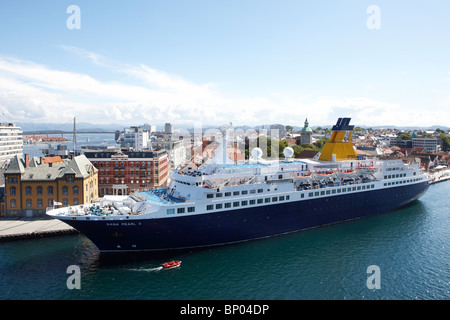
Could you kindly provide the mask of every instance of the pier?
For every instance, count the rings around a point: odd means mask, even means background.
[[[445,169],[447,170],[441,170],[429,173],[430,183],[431,184],[437,183],[450,180],[450,169]]]
[[[11,241],[15,240],[39,238],[72,234],[78,234],[79,232],[65,223],[56,219],[49,219],[23,218],[14,220],[10,219],[0,220],[0,242]]]

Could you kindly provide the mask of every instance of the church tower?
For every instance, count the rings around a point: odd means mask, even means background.
[[[306,143],[312,144],[312,135],[313,131],[312,130],[309,126],[309,121],[308,123],[307,117],[304,124],[304,126],[301,131],[301,134],[300,145],[302,145]]]

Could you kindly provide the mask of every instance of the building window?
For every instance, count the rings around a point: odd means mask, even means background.
[[[63,206],[68,206],[69,204],[68,200],[69,199],[65,198],[63,200]]]
[[[48,199],[48,205],[49,207],[53,206],[53,199],[49,198],[51,199]]]
[[[79,205],[79,199],[78,198],[74,198],[74,200],[73,204],[75,205]]]
[[[47,189],[48,193],[48,195],[53,195],[54,194],[54,190],[53,186],[49,186]]]
[[[64,195],[68,195],[68,187],[67,186],[63,186],[62,189],[62,194]]]
[[[27,188],[26,186],[25,192],[26,190],[26,195],[31,195],[32,193],[32,189],[29,185]]]
[[[10,204],[11,208],[16,208],[16,200],[15,199],[11,199],[11,200]]]
[[[43,207],[43,200],[41,199],[37,199],[37,207]]]
[[[26,199],[26,207],[32,207],[32,199]]]
[[[37,195],[42,195],[43,194],[43,190],[42,186],[38,186],[37,189]]]
[[[77,186],[73,186],[73,195],[78,195],[79,193],[79,187]]]
[[[15,178],[8,178],[8,183],[13,184],[14,183],[18,183],[18,178],[14,177]]]
[[[11,196],[15,196],[16,194],[16,187],[10,187],[10,194]]]

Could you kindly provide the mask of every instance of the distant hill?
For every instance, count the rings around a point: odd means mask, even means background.
[[[60,124],[56,123],[16,123],[17,126],[21,127],[22,131],[25,132],[51,131],[57,132],[68,131],[73,132],[73,123]],[[106,125],[102,125],[86,123],[76,123],[76,131],[81,133],[84,132],[96,132],[121,130],[122,131],[125,127],[122,125],[114,124]]]
[[[73,123],[67,123],[63,124],[55,123],[33,123],[27,122],[25,123],[14,123],[21,128],[23,132],[53,131],[56,133],[63,131],[73,132]],[[105,131],[112,132],[118,130],[123,131],[124,128],[132,126],[141,125],[143,124],[109,124],[105,125],[82,122],[76,124],[76,129],[78,133],[87,132],[100,132]],[[383,129],[416,130],[435,130],[438,128],[445,131],[450,130],[450,127],[437,125],[427,127],[407,126],[403,126],[399,127],[395,126],[371,126],[355,124],[355,127],[378,129]],[[235,126],[232,128],[244,130],[244,132],[249,129],[261,129],[264,125],[254,126],[249,126],[244,125],[240,126]],[[174,129],[186,129],[193,133],[192,125],[182,124],[174,124]],[[203,131],[209,128],[219,128],[222,126],[204,125],[203,127]],[[161,130],[164,128],[164,124],[157,124],[156,126],[157,130]],[[297,131],[302,129],[302,126],[293,126],[293,130]],[[325,125],[320,128],[330,128],[334,125]],[[320,126],[311,126],[312,130]],[[267,124],[263,127],[270,127]]]

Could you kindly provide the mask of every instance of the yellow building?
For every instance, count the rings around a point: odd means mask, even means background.
[[[6,217],[32,217],[45,215],[46,207],[60,206],[59,203],[63,206],[67,206],[88,203],[98,197],[98,171],[84,155],[78,156],[72,159],[59,162],[48,162],[34,158],[30,158],[26,154],[24,159],[17,156],[13,158],[4,173],[5,179],[5,209]]]

